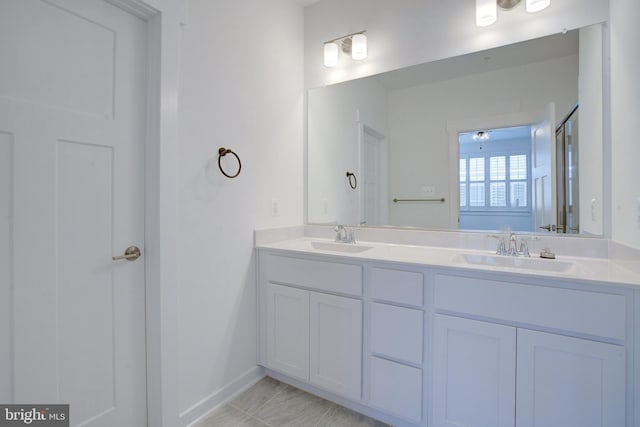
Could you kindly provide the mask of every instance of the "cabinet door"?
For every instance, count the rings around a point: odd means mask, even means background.
[[[625,425],[625,347],[546,333],[518,329],[517,384],[517,403],[516,410],[518,427],[612,427]]]
[[[501,427],[514,426],[515,414],[516,328],[442,315],[434,315],[434,326],[433,420],[436,427]]]
[[[307,382],[309,378],[309,291],[269,283],[267,287],[267,355],[269,368],[276,370]]]
[[[361,398],[362,330],[362,301],[354,299],[310,292],[310,383],[343,396],[358,400]]]

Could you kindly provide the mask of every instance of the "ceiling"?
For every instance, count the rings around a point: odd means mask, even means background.
[[[377,75],[375,78],[388,90],[396,90],[419,85],[468,76],[474,74],[492,71],[504,68],[515,67],[535,62],[562,57],[578,53],[578,31],[574,30],[564,34],[559,34],[470,54],[422,64]]]

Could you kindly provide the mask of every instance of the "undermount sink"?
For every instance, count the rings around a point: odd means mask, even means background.
[[[337,252],[346,253],[359,253],[373,248],[370,246],[366,246],[348,243],[328,242],[324,242],[312,241],[311,246],[315,249],[320,250]]]
[[[537,271],[556,272],[567,272],[572,269],[575,265],[574,263],[549,259],[520,257],[493,255],[467,254],[460,254],[455,256],[454,261],[469,264],[500,267],[524,269]]]

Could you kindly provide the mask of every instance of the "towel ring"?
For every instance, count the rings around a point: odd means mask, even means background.
[[[238,155],[230,149],[227,149],[221,146],[218,151],[219,156],[218,159],[218,165],[221,172],[225,176],[229,178],[233,178],[237,177],[240,173],[242,168],[241,161]],[[238,165],[238,169],[236,173],[232,175],[226,173],[221,164],[221,158],[228,154],[232,154],[237,159]]]
[[[352,189],[356,189],[357,187],[357,179],[354,173],[348,172],[347,170],[346,174],[349,184]]]

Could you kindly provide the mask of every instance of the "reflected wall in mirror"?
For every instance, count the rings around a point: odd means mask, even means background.
[[[420,65],[311,90],[308,94],[308,223],[459,229],[493,230],[508,227],[525,231],[603,235],[603,166],[602,162],[603,84],[602,25],[595,26],[490,50]],[[525,180],[491,177],[491,162],[499,162],[501,167],[511,167],[510,157],[518,144],[526,144]],[[493,147],[495,155],[483,155],[484,171],[481,196],[479,181],[469,182],[470,159],[479,159],[480,144],[465,145],[459,142],[479,132],[485,132],[490,138],[481,149]],[[510,139],[499,138],[496,129],[518,129],[522,132]],[[347,170],[355,174],[359,184],[354,190],[346,179]],[[475,191],[475,205],[482,198],[486,206],[469,206],[470,191]],[[578,104],[580,120],[567,119]],[[567,192],[574,196],[566,202]]]

